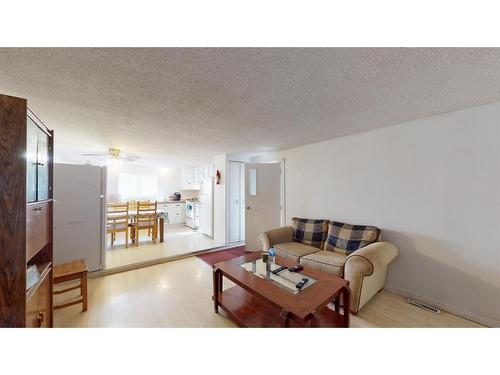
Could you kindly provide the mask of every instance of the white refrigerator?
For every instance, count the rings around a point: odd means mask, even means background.
[[[105,232],[106,208],[106,183],[107,171],[106,167],[86,165],[54,164],[54,262],[57,264],[84,258],[87,262],[89,271],[97,271],[103,268],[106,236]]]
[[[213,237],[213,192],[214,178],[210,177],[211,178],[205,178],[201,181],[200,185],[199,202],[199,231],[205,234],[210,237]]]

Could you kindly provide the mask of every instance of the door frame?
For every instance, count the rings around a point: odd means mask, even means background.
[[[238,162],[244,165],[249,164],[256,164],[279,163],[280,165],[281,195],[280,193],[281,216],[281,226],[286,226],[286,157],[281,157],[263,161],[248,161],[228,160],[226,164],[226,169],[229,170],[229,162]],[[229,245],[229,220],[230,216],[229,211],[229,190],[232,188],[226,183],[226,225],[226,234],[225,243]],[[243,193],[245,194],[246,185],[242,187],[243,189]],[[244,244],[244,239],[242,241]],[[246,201],[245,204],[246,207]]]

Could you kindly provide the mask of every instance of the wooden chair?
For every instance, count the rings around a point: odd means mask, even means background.
[[[111,245],[113,245],[115,238],[117,232],[125,232],[125,247],[128,247],[128,243],[129,235],[128,231],[129,223],[129,202],[125,203],[108,203],[107,208],[107,234],[111,234]]]
[[[82,303],[82,310],[86,311],[88,306],[87,287],[87,264],[85,259],[78,260],[58,265],[55,265],[53,273],[53,281],[54,285],[74,280],[80,280],[80,284],[60,290],[54,290],[52,294],[57,295],[76,289],[80,289],[81,293],[81,297],[80,299],[54,306],[54,310],[63,308],[77,304]]]
[[[127,203],[129,203],[129,209],[132,211],[136,211],[137,202],[135,200],[131,200]]]
[[[156,243],[157,235],[158,231],[157,224],[157,202],[137,202],[137,212],[135,216],[133,227],[133,237],[135,241],[137,247],[139,243],[139,231],[147,229],[148,231],[148,235],[152,235],[153,243]]]

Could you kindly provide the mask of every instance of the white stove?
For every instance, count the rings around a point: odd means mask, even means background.
[[[185,225],[193,229],[197,229],[199,224],[195,218],[199,217],[199,213],[197,213],[197,209],[199,212],[199,206],[198,202],[190,201],[186,201],[186,223]]]

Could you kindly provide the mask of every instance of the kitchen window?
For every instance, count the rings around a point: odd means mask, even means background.
[[[158,191],[158,176],[150,175],[143,175],[120,173],[119,178],[119,193],[122,200],[135,199],[135,200],[156,199]]]

